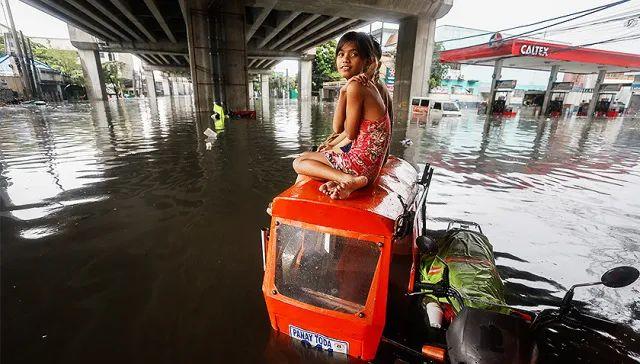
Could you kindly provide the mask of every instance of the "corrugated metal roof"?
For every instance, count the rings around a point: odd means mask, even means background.
[[[13,76],[14,74],[14,70],[9,66],[12,64],[10,55],[0,55],[0,75],[7,76]]]
[[[0,55],[0,74],[5,75],[14,75],[14,70],[9,66],[12,64],[11,59],[11,55],[7,55],[3,54],[4,55]],[[35,60],[36,67],[42,71],[50,72],[54,72],[58,73],[59,71],[53,68],[45,63],[41,62],[42,61]]]

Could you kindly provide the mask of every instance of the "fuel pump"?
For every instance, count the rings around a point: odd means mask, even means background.
[[[552,92],[550,99],[549,105],[547,111],[547,115],[554,117],[558,117],[562,115],[563,107],[565,98],[567,94],[567,91],[558,91],[556,92]]]
[[[509,105],[510,97],[512,93],[516,86],[516,80],[498,80],[495,86],[495,90],[493,94],[493,99],[488,101],[491,105],[491,112],[493,115],[508,116],[515,116],[515,113]]]
[[[596,117],[610,116],[609,111],[611,105],[616,93],[600,93],[595,109],[595,113]]]

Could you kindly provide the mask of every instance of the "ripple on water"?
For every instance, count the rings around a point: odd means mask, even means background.
[[[142,363],[167,359],[188,363],[193,356],[211,358],[252,355],[253,362],[262,362],[261,352],[246,353],[246,343],[262,348],[270,330],[259,288],[262,275],[257,228],[268,223],[264,210],[269,200],[293,181],[292,159],[330,134],[332,104],[315,105],[279,100],[267,105],[256,104],[259,120],[230,120],[210,150],[205,150],[189,99],[159,97],[157,105],[141,100],[37,108],[0,107],[0,168],[3,278],[19,288],[7,298],[12,342],[31,363],[50,356],[48,350],[94,359],[96,355],[112,356],[115,345]],[[404,157],[416,165],[432,164],[435,168],[428,207],[431,217],[461,218],[478,222],[491,240],[511,301],[535,310],[557,304],[565,288],[575,283],[592,281],[608,268],[622,264],[638,265],[640,258],[640,198],[640,129],[638,120],[589,121],[578,119],[548,121],[523,119],[488,120],[465,111],[463,117],[407,126],[407,137],[415,142],[404,151]],[[576,298],[588,302],[591,309],[640,330],[640,308],[637,302],[639,284],[613,292],[598,288],[576,291]],[[42,346],[40,331],[69,346]],[[242,346],[223,341],[231,327]],[[95,346],[108,341],[110,350]]]

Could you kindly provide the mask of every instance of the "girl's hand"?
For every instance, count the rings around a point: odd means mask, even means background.
[[[370,83],[372,82],[370,77],[365,73],[361,73],[349,79],[345,85],[341,87],[340,92],[341,94],[345,94],[347,90],[348,85],[352,82],[357,82],[365,86]]]
[[[369,77],[366,73],[362,73],[355,76],[348,80],[347,86],[349,82],[354,81],[358,82],[361,84],[366,86],[371,81]]]

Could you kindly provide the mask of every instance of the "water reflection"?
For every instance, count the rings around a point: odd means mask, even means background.
[[[405,152],[417,163],[429,162],[436,167],[430,198],[432,216],[456,217],[480,222],[497,252],[497,261],[505,278],[510,303],[537,308],[555,304],[564,294],[563,287],[599,279],[600,274],[613,266],[622,264],[637,265],[640,260],[639,200],[635,197],[640,179],[640,146],[639,119],[589,120],[582,119],[556,120],[504,119],[489,120],[466,112],[461,118],[443,119],[438,123],[409,124],[407,133],[416,142]],[[589,301],[591,311],[631,324],[636,330],[640,329],[640,321],[627,318],[639,316],[636,300],[640,287],[637,283],[628,289],[613,291],[602,287],[577,292],[578,299]],[[504,254],[515,256],[517,260],[504,260]]]
[[[330,133],[332,104],[299,103],[293,100],[255,100],[258,120],[229,120],[225,131],[207,151],[202,132],[211,122],[208,114],[198,119],[188,97],[158,97],[156,102],[125,99],[108,103],[32,108],[0,107],[0,164],[2,291],[2,362],[81,361],[109,361],[236,362],[322,361],[322,357],[298,353],[294,344],[281,344],[272,336],[260,289],[262,276],[258,229],[268,222],[265,205],[293,181],[292,157],[323,140]],[[616,119],[611,121],[502,119],[493,121],[467,112],[460,118],[394,124],[393,150],[418,166],[428,162],[436,167],[429,200],[430,216],[460,218],[480,223],[493,244],[500,272],[505,279],[509,302],[534,310],[557,304],[565,288],[577,282],[590,282],[615,264],[637,265],[640,260],[640,201],[636,196],[640,178],[640,121]],[[619,290],[593,288],[576,291],[576,299],[588,302],[585,308],[640,330],[639,284]],[[406,137],[414,142],[408,148],[399,143]]]

